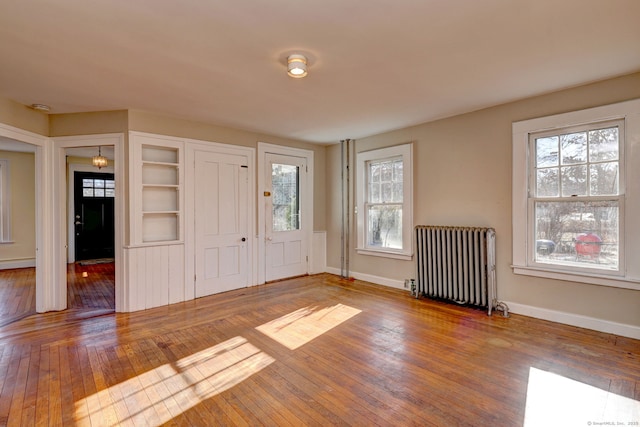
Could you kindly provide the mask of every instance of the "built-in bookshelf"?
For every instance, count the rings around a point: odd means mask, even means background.
[[[132,201],[134,220],[133,244],[140,244],[181,241],[181,215],[182,173],[181,169],[182,157],[182,142],[146,136],[132,135],[130,142],[133,148],[133,167],[137,173],[133,173],[132,192],[138,199]]]

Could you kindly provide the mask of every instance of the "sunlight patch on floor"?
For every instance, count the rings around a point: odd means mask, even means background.
[[[640,419],[640,402],[555,374],[530,367],[524,423],[525,427],[571,426],[624,425],[639,425]]]
[[[181,359],[174,363],[169,363],[108,388],[76,402],[76,420],[79,425],[96,425],[115,426],[120,424],[158,426],[187,411],[202,402],[238,384],[273,363],[274,359],[251,344],[244,337],[236,337],[222,343]]]
[[[300,309],[267,323],[257,327],[256,329],[290,349],[294,350],[316,338],[361,312],[361,310],[341,304],[320,309],[311,306]]]

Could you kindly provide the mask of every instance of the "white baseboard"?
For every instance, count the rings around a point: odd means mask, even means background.
[[[4,260],[0,260],[0,270],[35,267],[36,266],[36,262],[35,258],[25,258],[27,259]]]
[[[618,335],[635,339],[640,339],[640,327],[569,313],[531,306],[507,301],[503,301],[508,305],[510,312],[536,318],[602,332]],[[355,272],[350,272],[350,276],[356,279],[404,290],[404,281],[395,280],[367,274]],[[339,268],[327,267],[326,272],[340,276],[341,272]]]
[[[361,273],[350,271],[349,274],[352,277],[356,279],[390,287],[405,290],[403,280],[398,280],[392,279]],[[341,273],[340,269],[331,267],[327,267],[326,272],[333,274],[340,275]]]
[[[579,327],[627,337],[635,339],[640,339],[640,327],[632,325],[618,323],[586,316],[546,309],[512,302],[505,301],[512,313],[523,315]]]

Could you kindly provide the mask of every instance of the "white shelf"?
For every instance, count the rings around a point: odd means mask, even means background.
[[[141,147],[141,160],[144,162],[163,163],[177,165],[179,164],[179,155],[178,150],[173,147],[159,144],[146,144]]]
[[[183,160],[183,142],[148,136],[133,135],[130,140],[133,152],[131,193],[133,197],[132,221],[133,227],[131,245],[141,245],[162,242],[171,243],[181,240],[182,178],[181,164]]]

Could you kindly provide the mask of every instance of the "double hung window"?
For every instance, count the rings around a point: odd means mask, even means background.
[[[513,123],[513,266],[515,274],[519,274],[640,290],[640,263],[634,261],[640,251],[640,180],[640,167],[638,163],[640,148],[640,99],[616,104]]]
[[[358,253],[385,256],[404,259],[410,259],[412,251],[411,229],[412,225],[412,148],[410,144],[357,153],[357,183]]]
[[[533,261],[537,263],[573,268],[585,268],[617,272],[621,266],[620,241],[624,234],[622,229],[624,212],[620,208],[623,203],[623,190],[619,178],[621,170],[621,139],[624,140],[624,121],[615,121],[580,126],[576,128],[534,134],[530,135],[530,146],[529,213],[532,220],[530,225],[534,234],[532,251]]]

